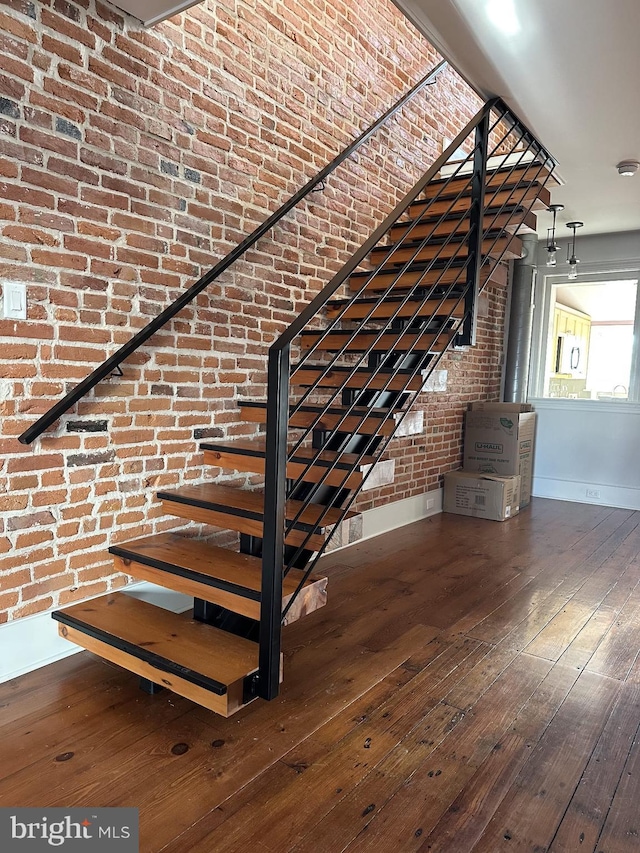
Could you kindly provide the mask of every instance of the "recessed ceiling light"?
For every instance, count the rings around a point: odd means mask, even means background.
[[[504,35],[511,36],[517,35],[520,31],[521,27],[516,10],[514,0],[487,0],[485,7],[488,18]]]
[[[624,160],[617,164],[616,168],[617,168],[619,175],[624,176],[633,176],[639,168],[640,164],[637,160]]]

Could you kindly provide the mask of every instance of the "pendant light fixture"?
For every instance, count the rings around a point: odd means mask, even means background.
[[[572,280],[576,280],[578,275],[577,266],[579,260],[576,256],[575,252],[576,232],[577,228],[582,227],[584,223],[580,221],[573,221],[568,223],[567,222],[567,227],[573,230],[573,235],[571,247],[571,256],[569,256],[569,244],[567,247],[567,262],[569,265],[568,279]]]
[[[551,228],[547,230],[547,242],[546,246],[547,256],[547,260],[546,265],[549,267],[555,267],[557,263],[557,255],[558,247],[555,241],[556,218],[558,212],[564,209],[564,205],[560,204],[553,204],[549,206],[549,210],[553,212],[553,223]]]

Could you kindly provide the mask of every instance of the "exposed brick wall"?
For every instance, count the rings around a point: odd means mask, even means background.
[[[210,0],[150,30],[110,6],[93,0],[3,0],[0,12],[0,285],[15,280],[28,283],[28,321],[0,320],[3,371],[0,380],[0,622],[124,585],[126,577],[111,575],[107,544],[181,525],[160,513],[154,491],[208,476],[197,448],[199,436],[251,434],[255,427],[238,423],[237,400],[264,396],[265,349],[356,248],[441,150],[443,135],[452,138],[480,105],[475,95],[451,70],[421,96],[306,202],[124,366],[124,376],[107,381],[30,448],[21,446],[15,436],[237,243],[439,60],[436,53],[387,0],[363,0],[359,5],[311,0],[251,3]],[[490,295],[494,317],[481,328],[480,348],[467,361],[448,361],[450,392],[427,400],[427,435],[396,444],[402,470],[394,487],[367,494],[361,506],[434,488],[441,472],[458,464],[462,409],[466,400],[498,391],[496,348],[502,332],[504,291],[495,287]]]

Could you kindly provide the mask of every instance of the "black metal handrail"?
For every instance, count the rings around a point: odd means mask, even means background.
[[[20,443],[29,444],[38,437],[96,385],[116,370],[120,364],[174,317],[226,270],[306,197],[326,180],[329,175],[375,134],[378,129],[382,126],[422,89],[434,83],[436,78],[448,65],[448,61],[442,61],[419,81],[392,106],[331,161],[220,261],[149,323],[92,372],[18,437]]]
[[[429,207],[437,201],[443,190],[416,206],[421,210],[375,268],[368,273],[367,283],[391,264],[394,275],[386,290],[377,295],[367,315],[357,321],[361,325],[372,319],[376,308],[406,272],[471,185],[471,207],[462,210],[459,223],[469,217],[470,225],[466,242],[460,242],[448,258],[443,251],[453,239],[457,224],[429,262],[380,329],[368,332],[374,339],[354,365],[349,364],[343,376],[319,407],[317,416],[293,444],[294,453],[318,426],[338,395],[345,390],[359,366],[385,334],[395,335],[397,345],[407,333],[415,336],[412,344],[401,353],[420,351],[420,340],[430,337],[429,352],[442,336],[442,345],[425,372],[420,363],[412,370],[403,372],[404,386],[393,391],[399,405],[387,403],[380,423],[397,416],[396,429],[406,415],[419,390],[406,395],[407,388],[420,370],[424,382],[461,329],[465,345],[473,343],[480,265],[491,257],[494,248],[521,205],[518,200],[509,206],[517,187],[522,190],[522,182],[516,182],[486,228],[484,224],[484,192],[493,200],[500,197],[516,169],[525,164],[535,172],[527,187],[544,187],[556,165],[554,160],[526,127],[499,98],[491,100],[476,115],[358,251],[271,347],[269,351],[262,593],[260,659],[260,692],[266,699],[276,695],[280,636],[278,614],[281,610],[281,575],[305,556],[305,541],[284,561],[284,533],[294,526],[300,515],[285,519],[285,498],[305,480],[305,470],[287,488],[286,469],[289,419],[321,384],[319,377],[292,408],[289,404],[291,346],[409,208],[466,139],[475,132],[475,145],[444,184],[445,188],[470,160],[473,167],[467,181],[425,237],[419,240],[408,260],[396,265],[392,258],[399,245],[409,236]],[[501,185],[486,187],[485,178],[489,137],[500,124],[506,129],[491,153],[501,146],[517,154]],[[355,413],[360,428],[372,412],[354,394],[352,403],[341,407],[342,415],[314,448],[323,451],[335,433],[358,433],[358,427],[346,429],[343,425]],[[327,327],[311,330],[317,337],[295,367],[294,374],[343,319],[348,307],[362,295],[357,291]],[[403,328],[392,330],[393,322],[419,289],[424,289],[423,279],[435,269],[441,255],[446,259],[445,267],[413,306],[413,314],[402,315]],[[336,505],[344,517],[373,469],[369,470],[357,488],[349,489],[347,498],[336,488],[336,498],[326,501],[317,523]],[[354,462],[344,474],[344,483],[376,441],[377,458],[393,436],[371,436],[362,443]],[[378,367],[368,379],[376,395],[384,394],[399,372]],[[438,302],[429,320],[419,315],[422,308],[439,290],[448,270],[459,271],[446,289],[436,295]],[[453,295],[456,302],[436,332],[429,331],[429,322],[439,316],[439,308]],[[361,326],[345,333],[346,341],[323,370],[328,371],[345,352],[350,341],[363,332]],[[298,592],[329,542],[332,533],[326,538],[323,548],[308,563],[298,588]],[[315,491],[328,479],[338,463],[339,453],[314,484]],[[420,316],[422,329],[407,332],[407,327]],[[507,211],[497,236],[491,226]],[[387,378],[382,387],[373,383],[383,370]],[[489,276],[500,261],[499,257],[490,263]],[[489,117],[493,111],[499,116],[491,127]],[[483,253],[485,234],[492,245]],[[462,301],[465,307],[461,319],[457,308]],[[466,260],[460,255],[463,246],[467,252]],[[460,293],[460,277],[466,282]],[[314,464],[310,459],[306,471]],[[538,179],[546,171],[541,183]]]

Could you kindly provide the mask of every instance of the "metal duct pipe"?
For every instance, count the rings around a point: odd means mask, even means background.
[[[527,397],[531,346],[534,302],[534,291],[536,275],[536,257],[538,240],[536,234],[525,234],[520,237],[523,243],[523,256],[514,262],[513,271],[505,373],[504,398],[505,402],[525,402]]]

